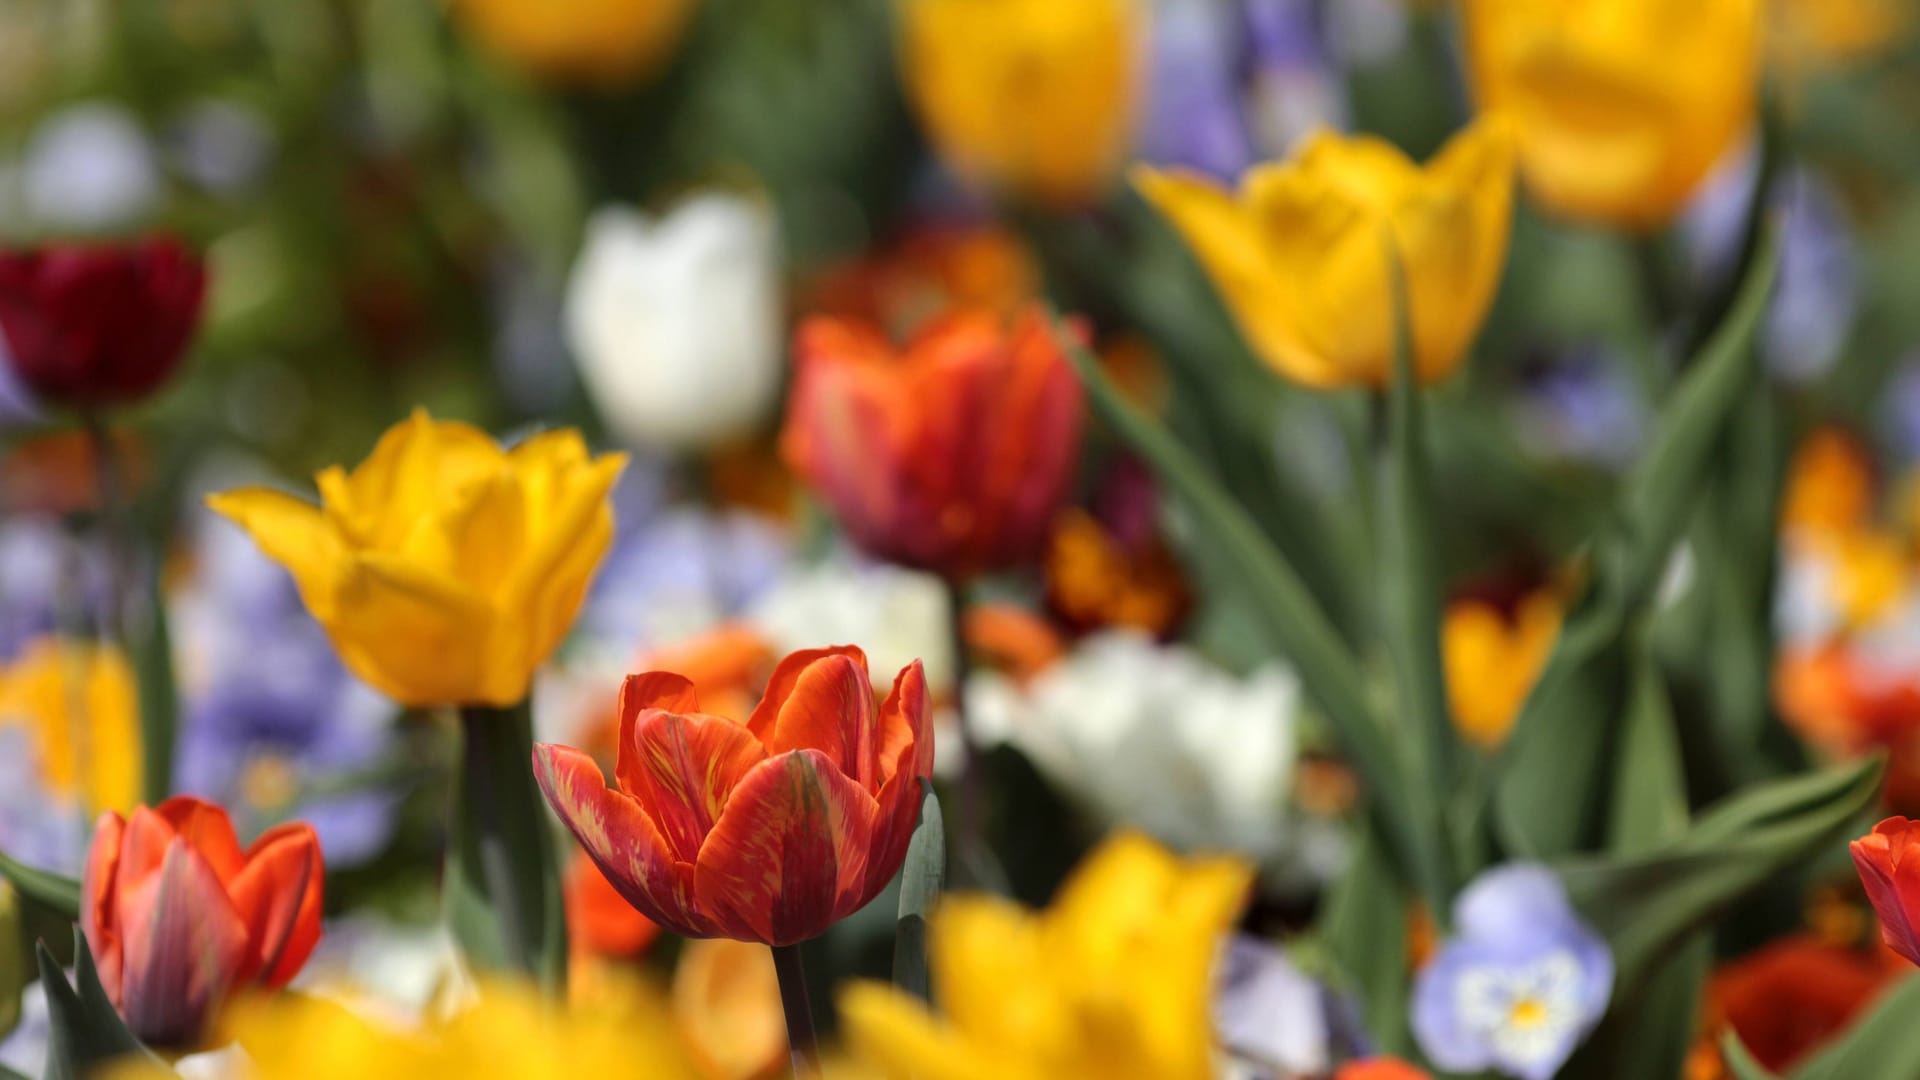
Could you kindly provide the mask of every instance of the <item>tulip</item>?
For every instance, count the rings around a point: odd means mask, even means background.
[[[885,702],[876,709],[863,652],[847,646],[793,653],[778,665],[766,693],[745,724],[701,713],[692,682],[674,673],[656,672],[628,677],[621,693],[615,788],[609,787],[592,757],[568,747],[539,743],[532,752],[536,777],[548,801],[617,890],[640,912],[674,933],[786,946],[814,937],[868,902],[884,888],[903,862],[933,760],[925,679],[917,661],[901,672]]]
[[[1850,843],[1850,851],[1869,899],[1880,922],[1884,943],[1892,950],[1913,963],[1920,964],[1920,880],[1920,824],[1903,817],[1892,817],[1881,822],[1867,835]]]
[[[276,491],[255,487],[213,496],[208,505],[245,528],[268,555],[289,569],[309,611],[323,625],[348,669],[404,705],[512,705],[526,696],[532,673],[559,644],[614,533],[608,492],[626,462],[623,454],[591,457],[577,431],[544,432],[506,450],[471,425],[433,420],[418,411],[386,433],[367,460],[351,472],[332,466],[318,475],[321,507]]]
[[[1310,387],[1385,386],[1392,378],[1396,326],[1387,239],[1391,240],[1406,278],[1415,370],[1424,383],[1444,378],[1460,364],[1490,309],[1502,276],[1510,233],[1514,146],[1510,129],[1498,119],[1484,119],[1459,134],[1424,169],[1375,137],[1346,138],[1323,132],[1309,139],[1295,161],[1258,166],[1243,176],[1236,196],[1197,174],[1138,169],[1135,187],[1170,220],[1207,271],[1252,350],[1280,375]]]
[[[1558,640],[1563,613],[1561,601],[1552,591],[1543,589],[1525,596],[1510,615],[1483,601],[1467,599],[1449,604],[1442,622],[1441,645],[1452,724],[1465,739],[1486,750],[1503,744]]]
[[[197,257],[174,239],[156,238],[118,246],[51,246],[30,251],[0,252],[0,328],[13,369],[30,393],[46,402],[79,410],[135,403],[151,394],[176,371],[199,322],[207,282],[204,268]]]
[[[1704,0],[1692,4],[1665,0],[1470,0],[1465,4],[1466,52],[1481,107],[1509,112],[1517,126],[1521,171],[1533,195],[1553,213],[1580,221],[1638,230],[1656,229],[1671,220],[1752,121],[1760,76],[1762,0]],[[1685,63],[1663,62],[1661,57],[1686,57]]]
[[[1431,1080],[1430,1074],[1398,1058],[1386,1057],[1373,1057],[1346,1063],[1335,1073],[1334,1080]]]
[[[790,465],[825,498],[854,540],[877,557],[960,581],[980,571],[1015,566],[1038,557],[1074,474],[1083,416],[1083,392],[1043,314],[1033,309],[1007,326],[985,314],[959,313],[926,327],[898,353],[871,327],[826,319],[811,319],[799,329],[795,345],[799,368],[782,437],[783,452]]]
[[[572,0],[558,5],[536,0],[451,0],[452,14],[486,49],[507,64],[536,78],[591,84],[621,84],[656,73],[674,54],[697,7],[695,0]]]
[[[224,809],[194,798],[180,795],[155,808],[137,807],[129,820],[109,811],[99,817],[85,866],[80,921],[105,990],[135,1036],[156,1046],[194,1047],[219,1006],[233,993],[253,985],[270,991],[284,986],[298,973],[320,937],[323,870],[318,838],[304,822],[270,828],[243,852]]]
[[[576,853],[567,866],[564,881],[564,895],[569,942],[585,956],[629,957],[643,953],[659,935],[659,927],[633,909],[584,853]]]
[[[1107,841],[1072,874],[1048,910],[1035,915],[999,898],[955,896],[936,909],[929,930],[929,960],[944,1019],[936,1019],[921,1001],[887,985],[857,982],[839,996],[844,1029],[855,1052],[886,1075],[937,1078],[992,1077],[1016,1080],[1098,1076],[1104,1080],[1207,1080],[1216,1075],[1210,1003],[1217,957],[1249,891],[1251,870],[1231,858],[1181,860],[1138,834],[1122,833]]]
[[[566,302],[566,332],[582,376],[613,430],[629,443],[671,449],[701,448],[750,433],[775,405],[784,373],[776,223],[763,202],[737,195],[710,193],[690,198],[656,220],[622,208],[602,209],[589,220],[585,245],[571,275]]]
[[[1067,205],[1088,200],[1100,194],[1130,146],[1143,76],[1145,17],[1141,0],[901,0],[900,69],[911,99],[934,145],[961,173],[991,186],[1042,202]]]

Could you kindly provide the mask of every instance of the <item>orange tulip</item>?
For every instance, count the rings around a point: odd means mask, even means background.
[[[856,543],[882,558],[958,580],[984,570],[1020,565],[1039,556],[1075,469],[1084,409],[1082,391],[1044,314],[1032,308],[1008,324],[983,313],[953,314],[926,327],[897,353],[877,330],[863,324],[816,318],[801,326],[796,341],[798,372],[782,437],[783,451],[792,467],[825,498]]]
[[[223,808],[183,795],[154,808],[136,807],[130,821],[109,810],[98,819],[83,875],[81,924],[107,993],[136,1037],[160,1047],[193,1047],[215,1012],[228,996],[249,986],[279,989],[296,975],[320,938],[323,867],[317,834],[305,823],[287,823],[268,830],[243,852]]]
[[[1907,960],[1920,965],[1920,824],[1903,817],[1892,817],[1881,822],[1866,836],[1851,842],[1850,851],[1870,901],[1879,919],[1885,944]]]
[[[885,702],[876,708],[864,654],[858,648],[846,646],[792,653],[779,664],[761,701],[745,723],[701,713],[693,684],[682,675],[660,671],[628,677],[621,693],[615,788],[609,787],[593,758],[570,747],[539,743],[533,753],[535,774],[549,802],[619,893],[648,918],[677,934],[787,945],[815,937],[871,900],[892,878],[904,859],[934,756],[926,682],[919,660],[902,670]]]
[[[564,880],[564,898],[570,943],[583,954],[614,957],[630,957],[642,952],[658,937],[659,926],[635,910],[613,886],[584,852],[578,852],[568,865]]]
[[[1350,1062],[1342,1066],[1335,1075],[1335,1080],[1430,1080],[1429,1074],[1399,1059],[1390,1057],[1376,1057]]]

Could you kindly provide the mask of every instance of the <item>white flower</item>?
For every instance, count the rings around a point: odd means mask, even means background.
[[[1115,632],[1093,636],[1023,689],[1001,676],[983,673],[970,681],[968,702],[983,742],[1009,741],[1055,782],[1105,820],[1134,825],[1183,850],[1238,850],[1270,869],[1291,869],[1309,838],[1291,824],[1288,798],[1295,762],[1300,690],[1292,671],[1272,664],[1243,679],[1235,678],[1184,647],[1158,645],[1143,635]]]
[[[120,227],[145,216],[160,199],[162,181],[153,146],[135,114],[115,103],[91,102],[68,106],[45,119],[31,136],[26,149],[21,182],[29,214],[55,228],[90,230]]]
[[[610,426],[624,439],[637,445],[683,450],[707,446],[744,433],[764,418],[775,404],[783,372],[776,225],[765,204],[737,194],[703,193],[685,200],[657,220],[626,208],[603,208],[589,220],[585,246],[573,270],[566,299],[565,330],[582,376]]]
[[[875,683],[885,688],[899,671],[918,658],[923,664],[930,691],[937,700],[952,689],[955,668],[945,587],[936,576],[883,564],[858,564],[835,560],[796,570],[767,591],[748,613],[747,620],[781,653],[836,644],[856,644],[866,653]]]

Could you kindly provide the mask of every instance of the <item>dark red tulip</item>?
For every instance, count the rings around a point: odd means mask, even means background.
[[[165,382],[177,368],[199,322],[206,286],[205,268],[197,256],[175,239],[160,237],[113,245],[51,245],[26,251],[0,251],[0,328],[13,369],[32,394],[45,403],[81,409],[127,404],[145,398]]]

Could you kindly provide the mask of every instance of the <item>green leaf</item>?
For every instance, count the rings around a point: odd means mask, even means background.
[[[462,765],[456,776],[442,898],[450,930],[469,961],[480,971],[509,971],[533,978],[550,994],[563,994],[566,986],[566,929],[556,849],[546,806],[532,774],[531,715],[526,703],[504,709],[474,706],[462,708],[463,746]]]
[[[34,978],[34,972],[28,968],[26,949],[27,940],[20,897],[10,884],[0,879],[0,1041],[17,1026],[21,1013],[20,991]]]
[[[1386,1051],[1404,1051],[1407,1043],[1407,1009],[1410,995],[1408,934],[1409,896],[1379,837],[1377,827],[1369,823],[1358,832],[1347,868],[1326,898],[1317,931],[1347,983],[1359,998],[1366,1032],[1382,1040]]]
[[[77,880],[28,866],[0,853],[0,875],[24,897],[54,910],[70,921],[78,921],[80,909],[81,883]]]
[[[1684,1076],[1684,1063],[1695,1041],[1700,993],[1713,964],[1712,935],[1703,932],[1694,934],[1655,972],[1642,991],[1623,998],[1617,995],[1607,1016],[1557,1076],[1557,1080],[1619,1080],[1623,1078],[1663,1078]]]
[[[144,590],[140,622],[129,628],[129,648],[136,678],[141,740],[142,788],[144,802],[155,806],[172,794],[172,769],[177,731],[178,698],[168,616],[157,578],[149,582]]]
[[[1346,752],[1384,805],[1394,848],[1407,861],[1434,910],[1444,911],[1449,897],[1443,869],[1443,833],[1438,813],[1420,806],[1409,788],[1405,760],[1367,703],[1359,665],[1292,566],[1276,550],[1237,503],[1162,426],[1130,405],[1092,357],[1062,334],[1096,408],[1192,513],[1199,534],[1237,569],[1278,650],[1292,661],[1309,695],[1331,723]]]
[[[1588,592],[1568,618],[1549,662],[1519,715],[1501,757],[1497,820],[1503,840],[1513,854],[1533,858],[1561,856],[1595,845],[1606,812],[1608,763],[1614,751],[1612,727],[1622,708],[1627,664],[1623,636],[1647,615],[1675,544],[1699,503],[1713,453],[1758,369],[1754,343],[1777,275],[1777,240],[1770,229],[1745,272],[1738,301],[1671,396],[1647,451],[1623,483],[1611,519],[1592,545]]]
[[[1857,1021],[1838,1044],[1827,1048],[1792,1073],[1792,1080],[1855,1080],[1859,1078],[1920,1077],[1920,1025],[1914,1022],[1920,1014],[1920,975],[1910,974],[1877,998],[1870,1012]]]
[[[1667,690],[1656,662],[1644,646],[1639,649],[1615,767],[1608,849],[1618,853],[1637,853],[1651,849],[1683,832],[1688,822],[1689,812],[1683,764]]]
[[[75,977],[71,983],[43,941],[36,949],[39,977],[48,1005],[50,1027],[45,1080],[85,1080],[104,1063],[123,1057],[134,1055],[152,1057],[127,1028],[101,986],[91,953],[78,929],[74,929]]]
[[[1557,868],[1573,902],[1610,944],[1617,968],[1616,1000],[1634,994],[1641,981],[1685,939],[1747,893],[1838,841],[1877,797],[1885,764],[1877,759],[1758,786],[1722,802],[1679,838],[1646,853],[1562,862]]]
[[[893,984],[925,1000],[930,1000],[927,948],[927,919],[942,891],[945,873],[944,823],[938,797],[929,784],[922,796],[920,813],[902,869],[893,963]]]
[[[1458,743],[1453,732],[1441,658],[1440,631],[1442,603],[1422,389],[1414,369],[1410,316],[1403,264],[1390,239],[1385,244],[1393,297],[1394,378],[1387,400],[1387,449],[1381,464],[1381,504],[1375,544],[1384,611],[1383,627],[1394,666],[1401,736],[1414,750],[1409,758],[1425,791],[1426,807],[1446,806]]]
[[[1737,1034],[1729,1027],[1722,1034],[1720,1041],[1722,1055],[1735,1080],[1780,1080],[1777,1076],[1755,1060]]]

